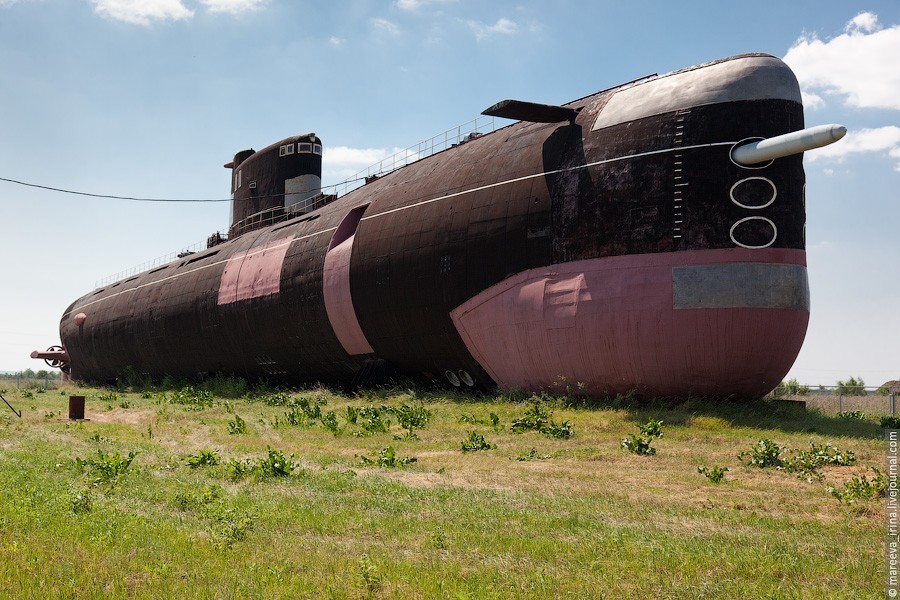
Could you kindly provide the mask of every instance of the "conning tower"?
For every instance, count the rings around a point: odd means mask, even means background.
[[[321,194],[322,143],[314,132],[284,139],[259,151],[249,149],[238,152],[232,161],[223,166],[232,170],[232,212],[229,234],[231,238],[290,217],[309,212],[326,201]]]

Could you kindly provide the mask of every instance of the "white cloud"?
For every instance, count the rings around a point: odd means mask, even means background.
[[[163,20],[179,20],[190,19],[195,12],[186,7],[181,0],[92,0],[95,12],[105,17],[129,23],[147,26],[153,21]]]
[[[19,0],[0,0],[0,8],[3,8],[11,6],[17,2]]]
[[[454,2],[458,0],[395,0],[393,5],[402,10],[411,11],[415,11],[424,6],[430,4]]]
[[[380,170],[386,171],[413,161],[420,157],[414,152],[405,150],[401,148],[355,148],[343,146],[325,147],[323,151],[323,178],[327,181],[343,181],[376,164],[387,159],[392,159],[384,164]]]
[[[809,108],[816,108],[826,105],[823,96],[841,98],[846,105],[859,108],[900,109],[900,70],[896,66],[897,57],[900,57],[900,24],[884,28],[880,27],[875,14],[863,11],[846,24],[845,33],[826,41],[820,40],[815,34],[799,38],[785,55],[784,60],[795,71],[806,98],[812,99]]]
[[[480,40],[495,34],[506,35],[514,34],[518,32],[518,26],[516,22],[506,18],[500,18],[494,25],[488,25],[482,22],[471,20],[465,21],[466,25],[474,32],[476,39]]]
[[[382,18],[373,18],[371,22],[375,29],[385,32],[391,35],[395,35],[399,34],[400,30],[398,26],[390,21]]]
[[[266,4],[269,0],[199,0],[210,12],[216,13],[239,14],[245,12],[257,10]]]
[[[345,41],[344,39],[336,36],[331,36],[329,39],[329,43],[334,46],[341,46]]]
[[[887,153],[890,157],[899,160],[894,169],[900,171],[900,126],[886,126],[884,127],[848,131],[844,139],[828,146],[811,151],[805,154],[806,159],[810,162],[822,159],[834,159],[841,161],[851,154],[866,153]]]
[[[845,32],[851,33],[856,31],[871,32],[878,29],[877,20],[877,15],[867,12],[862,12],[848,22],[845,28]]]

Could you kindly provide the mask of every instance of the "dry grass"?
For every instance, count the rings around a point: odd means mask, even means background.
[[[557,397],[541,400],[556,422],[570,420],[576,435],[570,439],[551,439],[538,432],[511,433],[510,425],[529,405],[493,397],[477,399],[405,389],[349,397],[316,389],[293,397],[323,400],[322,412],[335,411],[342,431],[336,436],[317,422],[304,427],[274,426],[288,409],[240,399],[197,410],[120,392],[129,409],[99,402],[100,390],[78,390],[88,397],[87,422],[74,424],[44,414],[66,412],[68,390],[19,401],[26,411],[22,419],[0,418],[0,469],[10,474],[0,485],[8,509],[0,518],[0,596],[225,597],[694,597],[877,597],[881,589],[881,504],[872,501],[848,510],[824,490],[882,461],[880,430],[874,422],[839,419],[781,404],[721,405],[697,402],[680,405],[610,402],[581,407]],[[736,457],[764,436],[793,449],[827,441],[857,453],[859,466],[822,469],[825,481],[809,483],[784,472],[747,466]],[[430,423],[407,440],[395,421],[389,432],[367,436],[344,418],[346,408],[420,403],[432,412]],[[203,450],[217,450],[223,459],[259,461],[269,447],[294,455],[298,468],[291,477],[229,479],[225,466],[189,469],[186,458]],[[98,448],[105,452],[139,451],[130,472],[112,487],[94,487],[73,461],[95,455]],[[664,421],[663,436],[652,441],[656,456],[637,456],[621,448],[621,440],[650,418]],[[418,461],[403,470],[363,466],[360,456],[374,457],[387,446]],[[473,430],[483,434],[495,449],[463,454],[460,443]],[[696,471],[699,465],[730,467],[723,484],[713,484]],[[71,500],[77,491],[91,495],[91,511],[73,514]],[[227,424],[237,413],[246,421],[246,434],[229,435]],[[244,516],[253,520],[244,536],[234,533]],[[501,419],[497,430],[486,423],[492,411]],[[464,413],[482,420],[477,424],[459,422]]]

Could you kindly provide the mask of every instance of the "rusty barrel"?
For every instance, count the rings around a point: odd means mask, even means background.
[[[85,397],[73,395],[69,397],[69,420],[84,420],[85,416]]]

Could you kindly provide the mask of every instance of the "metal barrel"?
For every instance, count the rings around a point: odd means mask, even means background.
[[[799,153],[831,144],[843,138],[847,131],[846,127],[836,124],[829,124],[804,129],[766,139],[753,141],[736,147],[731,151],[732,159],[739,165],[748,166]]]

